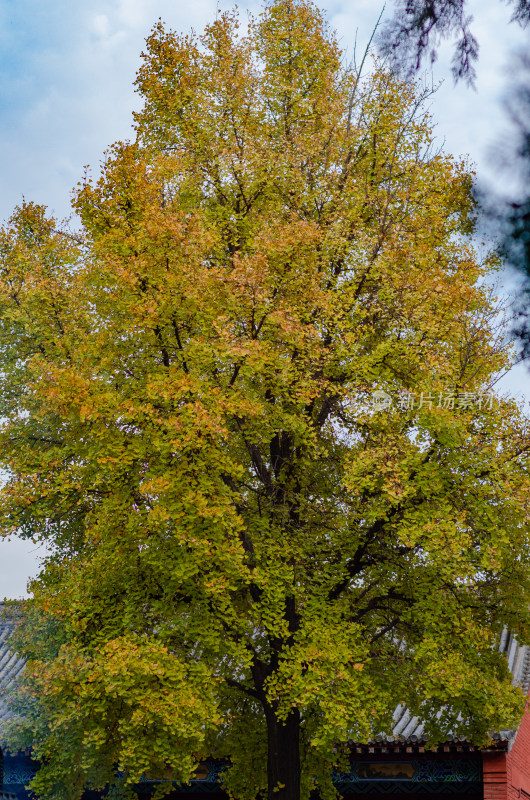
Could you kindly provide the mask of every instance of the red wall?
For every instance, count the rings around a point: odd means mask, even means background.
[[[518,730],[515,740],[509,753],[483,752],[484,800],[530,800],[530,695],[529,697],[525,714]]]
[[[524,800],[525,796],[530,799],[530,694],[527,700],[526,712],[517,733],[515,741],[511,749],[506,758],[508,793],[507,791],[508,800]]]
[[[505,753],[482,752],[483,764],[484,800],[507,800],[507,757]]]

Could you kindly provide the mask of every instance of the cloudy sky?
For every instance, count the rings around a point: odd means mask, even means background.
[[[114,141],[131,137],[131,111],[139,105],[132,86],[145,37],[159,17],[177,31],[199,30],[221,10],[234,4],[219,0],[49,0],[0,0],[0,220],[5,220],[22,197],[47,205],[59,217],[68,216],[70,191],[82,175],[85,164],[96,168],[106,147]],[[510,11],[501,0],[476,0],[469,5],[474,18],[473,30],[481,45],[476,92],[462,84],[455,88],[449,73],[450,48],[444,45],[433,71],[434,82],[445,81],[432,99],[431,107],[439,140],[449,152],[470,155],[480,178],[501,185],[504,179],[493,170],[491,149],[508,124],[500,100],[509,80],[509,55],[524,44],[525,36],[516,25],[508,25]],[[356,33],[359,47],[365,46],[384,3],[376,0],[319,0],[346,51],[351,56]],[[26,580],[38,570],[39,551],[30,543],[13,540],[0,542],[0,596],[15,597],[26,595]],[[507,384],[512,394],[530,394],[530,381],[524,368],[518,369]],[[244,0],[238,4],[242,14],[259,10],[260,2]],[[387,0],[387,12],[391,10],[392,0]]]

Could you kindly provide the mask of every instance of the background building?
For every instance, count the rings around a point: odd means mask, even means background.
[[[458,798],[465,800],[530,800],[530,646],[519,646],[514,636],[504,633],[499,646],[506,655],[513,678],[513,682],[522,687],[529,698],[525,714],[518,729],[495,733],[490,747],[479,749],[457,738],[441,743],[435,750],[426,750],[422,722],[399,705],[394,714],[394,727],[391,735],[370,743],[352,743],[350,772],[335,775],[335,785],[344,798],[367,797],[377,800],[390,796],[408,800],[426,800],[431,797],[447,800]],[[0,800],[26,800],[31,797],[28,785],[38,766],[29,752],[8,753],[2,743],[0,774]],[[186,786],[175,786],[168,798],[194,800],[207,795],[213,800],[224,800],[227,796],[221,791],[219,776],[224,764],[217,762],[206,762],[199,765],[195,779]],[[9,688],[23,669],[23,663],[9,648],[8,641],[12,623],[0,618],[0,728],[10,715],[6,699]],[[154,789],[155,781],[146,781],[138,787],[139,798],[148,798]],[[87,792],[87,800],[96,796]]]

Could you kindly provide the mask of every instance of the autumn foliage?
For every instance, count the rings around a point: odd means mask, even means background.
[[[35,584],[18,644],[28,659],[18,737],[29,736],[45,763],[34,784],[39,797],[79,798],[85,785],[134,784],[145,774],[188,780],[197,762],[209,756],[231,759],[224,787],[237,800],[300,800],[316,787],[323,797],[332,797],[331,770],[347,757],[347,741],[365,741],[392,727],[392,711],[401,702],[423,717],[431,742],[456,733],[480,744],[496,729],[515,725],[522,710],[522,693],[511,686],[504,657],[495,646],[503,626],[530,637],[528,431],[515,402],[489,395],[495,375],[509,364],[510,352],[496,334],[497,312],[486,283],[497,264],[474,249],[471,176],[465,164],[435,149],[422,86],[401,83],[377,63],[366,80],[344,66],[341,50],[319,11],[304,0],[275,0],[242,31],[235,13],[219,14],[201,36],[181,36],[155,25],[136,82],[145,104],[136,117],[136,139],[109,149],[99,178],[80,183],[72,200],[80,228],[72,233],[30,202],[18,208],[0,236],[1,465],[10,475],[0,495],[2,529],[51,542],[53,553]]]

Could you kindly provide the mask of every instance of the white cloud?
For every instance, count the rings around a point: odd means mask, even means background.
[[[40,569],[40,562],[46,552],[44,548],[29,541],[12,537],[8,539],[0,539],[0,600],[5,598],[12,599],[18,599],[29,596],[27,590],[27,583],[30,578],[36,577]]]
[[[118,0],[117,9],[117,15],[121,23],[129,28],[138,29],[143,28],[151,24],[152,20],[152,14],[153,6],[157,4],[146,0]]]
[[[97,37],[106,38],[109,36],[110,30],[110,25],[108,17],[106,14],[96,14],[92,19],[90,29]]]

